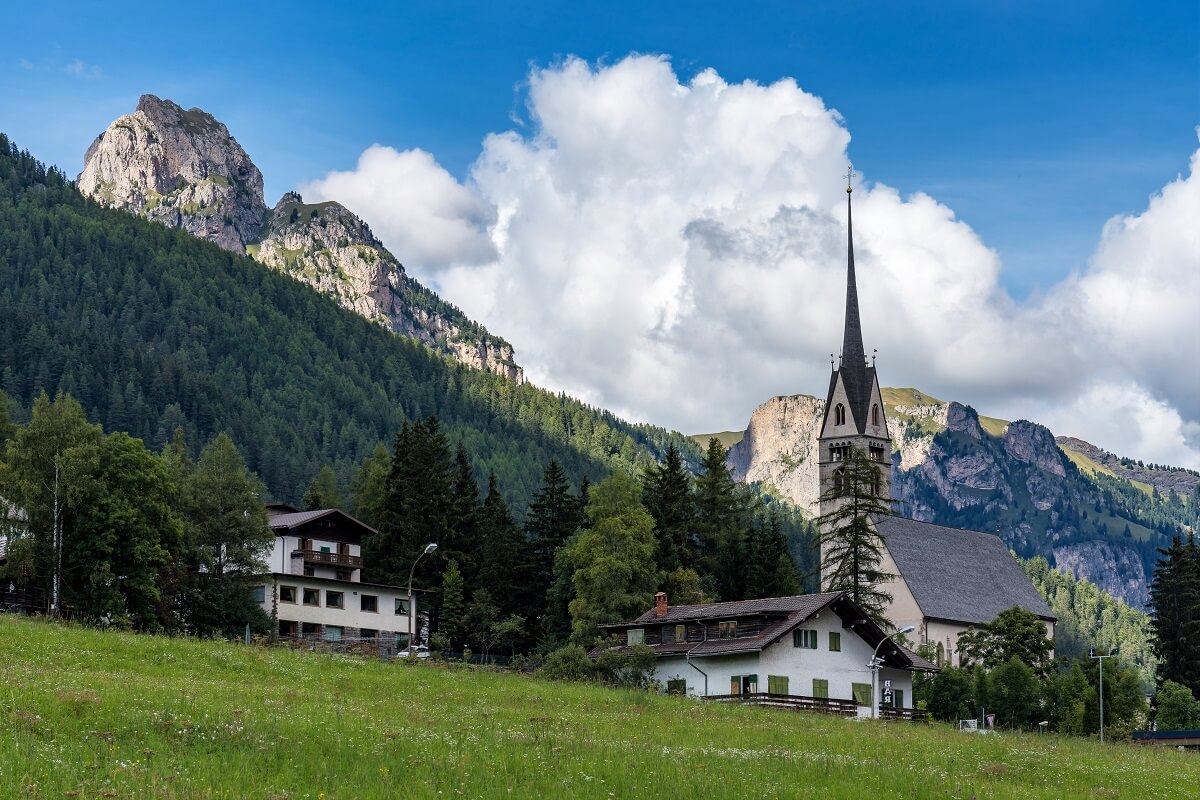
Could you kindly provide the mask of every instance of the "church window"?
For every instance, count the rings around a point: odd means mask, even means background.
[[[881,496],[881,482],[878,470],[873,470],[871,480],[871,492],[873,496]]]
[[[835,492],[840,492],[844,490],[845,486],[845,474],[843,469],[839,468],[833,472],[833,487]]]
[[[832,461],[842,461],[847,459],[849,455],[849,445],[832,445],[830,451]]]
[[[839,402],[834,408],[835,425],[844,425],[846,422],[846,415],[845,406]]]
[[[879,416],[879,408],[877,404],[872,405],[872,424],[876,426],[880,425]]]
[[[884,448],[879,445],[869,445],[869,455],[872,461],[882,462],[884,459]]]

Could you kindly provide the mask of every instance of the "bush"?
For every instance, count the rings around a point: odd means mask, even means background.
[[[1200,728],[1200,701],[1196,700],[1188,688],[1173,681],[1166,680],[1157,695],[1157,704],[1156,725],[1159,730],[1190,730]]]
[[[566,645],[548,654],[540,671],[541,676],[554,680],[574,680],[578,681],[595,679],[596,674],[596,666],[588,656],[587,651],[580,645]]]

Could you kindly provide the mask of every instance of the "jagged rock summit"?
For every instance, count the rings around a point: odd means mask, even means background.
[[[366,223],[336,201],[306,205],[299,194],[288,191],[271,211],[264,203],[263,176],[223,123],[199,108],[185,109],[169,100],[143,94],[135,112],[118,118],[89,146],[77,185],[81,192],[106,205],[124,209],[213,242],[231,252],[247,254],[268,267],[289,274],[337,300],[342,306],[468,365],[523,382],[523,369],[515,363],[512,347],[407,275],[402,265],[372,233]]]
[[[185,110],[173,102],[148,94],[141,97],[135,112],[116,119],[87,149],[84,168],[77,180],[79,190],[104,204],[134,211],[168,226],[181,228],[234,252],[245,253],[245,245],[256,239],[266,216],[262,174],[223,124],[199,108]]]

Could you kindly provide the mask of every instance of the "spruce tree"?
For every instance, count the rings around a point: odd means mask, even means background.
[[[1158,550],[1162,557],[1155,569],[1150,591],[1151,623],[1154,635],[1154,649],[1160,660],[1158,678],[1160,683],[1170,680],[1187,687],[1196,695],[1200,696],[1200,593],[1200,550],[1191,534],[1186,542],[1177,534],[1168,548]]]
[[[695,480],[695,538],[691,544],[695,553],[695,563],[683,565],[696,569],[698,573],[713,580],[721,599],[726,600],[740,599],[744,590],[744,540],[748,518],[746,495],[733,479],[726,463],[726,450],[714,436],[709,441],[702,464],[702,474]]]
[[[846,591],[878,623],[886,629],[891,629],[884,612],[892,597],[877,587],[895,577],[881,568],[884,546],[870,523],[870,516],[891,514],[890,501],[877,494],[881,482],[879,472],[883,467],[871,459],[863,449],[851,447],[842,465],[839,478],[819,499],[822,504],[832,503],[832,510],[818,518],[819,540],[824,559],[821,566],[823,591]]]
[[[342,508],[345,504],[340,492],[336,476],[333,471],[328,465],[324,465],[318,473],[309,484],[304,494],[302,504],[305,511],[333,508]]]
[[[532,581],[544,596],[553,579],[555,552],[580,526],[580,512],[578,499],[572,496],[566,474],[556,460],[551,460],[544,471],[543,484],[529,507],[526,528],[532,551]]]
[[[481,541],[481,552],[478,587],[487,591],[504,617],[519,615],[527,620],[536,618],[543,613],[545,593],[531,591],[530,573],[531,569],[529,545],[521,530],[516,526],[498,489],[495,474],[490,474],[488,488],[479,515],[479,534]],[[528,631],[522,631],[522,642],[527,640]]]
[[[696,558],[691,539],[695,516],[694,503],[691,492],[691,478],[684,466],[681,455],[672,441],[661,464],[654,465],[647,469],[644,477],[643,502],[656,522],[656,560],[661,570],[668,573],[685,564],[693,564]]]
[[[460,444],[456,452],[453,470],[453,483],[451,493],[451,514],[445,540],[440,544],[439,551],[443,558],[456,560],[466,585],[476,586],[480,561],[479,519],[480,509],[479,495],[470,460],[464,447]]]
[[[464,581],[456,560],[452,559],[447,562],[442,574],[442,588],[441,607],[439,617],[439,628],[442,635],[446,637],[452,648],[461,642],[463,629],[465,605],[464,596]]]

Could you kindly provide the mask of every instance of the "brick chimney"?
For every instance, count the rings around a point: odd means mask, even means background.
[[[668,609],[668,600],[666,592],[657,592],[654,597],[655,603],[655,614],[657,618],[662,618],[666,616]]]

